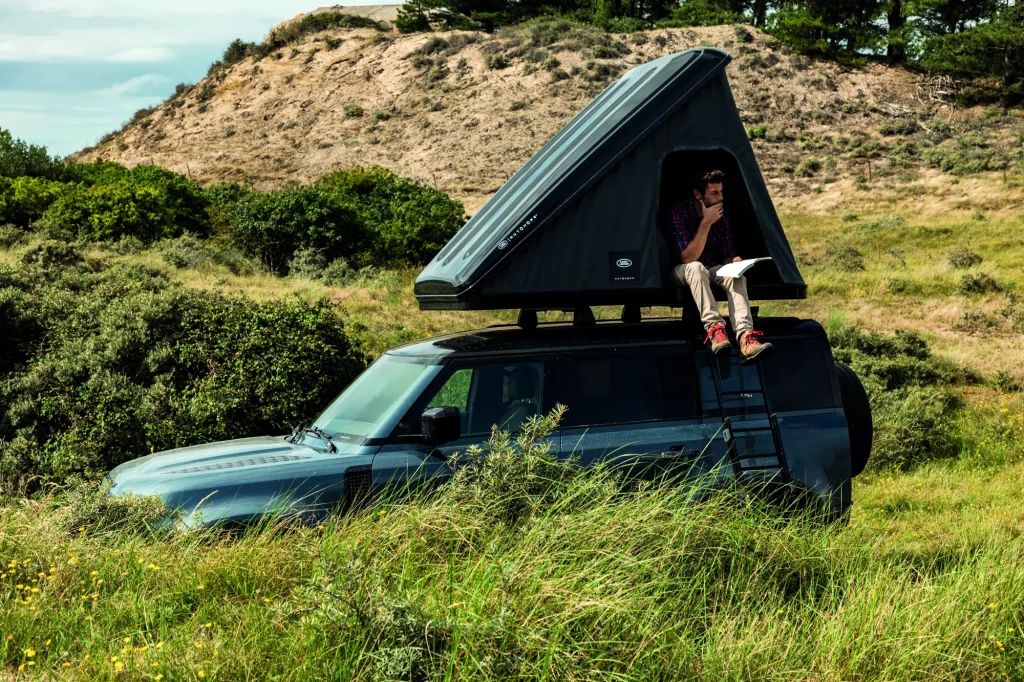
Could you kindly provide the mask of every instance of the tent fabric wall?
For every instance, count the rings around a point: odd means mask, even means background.
[[[755,223],[737,228],[759,230],[765,253],[742,253],[746,257],[771,254],[774,263],[760,265],[749,277],[752,298],[801,298],[807,292],[768,194],[723,71],[730,58],[726,53],[708,48],[671,55],[632,70],[608,88],[535,155],[445,247],[417,279],[415,290],[422,308],[472,309],[515,308],[557,309],[582,305],[671,305],[679,302],[679,292],[667,275],[675,261],[658,226],[662,164],[667,155],[679,149],[721,149],[734,156]]]

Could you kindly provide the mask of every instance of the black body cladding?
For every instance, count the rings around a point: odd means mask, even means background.
[[[724,72],[731,56],[719,50],[704,48],[677,53],[634,68],[610,86],[547,143],[474,216],[416,279],[415,292],[422,309],[566,308],[581,305],[677,305],[680,294],[668,275],[677,260],[664,239],[664,179],[671,166],[684,175],[712,157],[729,173],[727,200],[742,257],[771,256],[773,260],[748,272],[750,297],[760,299],[804,298],[806,290],[754,156]]]

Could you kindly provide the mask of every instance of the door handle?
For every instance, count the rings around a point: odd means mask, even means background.
[[[661,459],[680,460],[692,458],[696,453],[694,451],[688,450],[684,445],[679,445],[675,446],[671,446],[668,451],[660,453],[659,455]]]

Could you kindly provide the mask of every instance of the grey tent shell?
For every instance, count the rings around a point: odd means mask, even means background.
[[[806,289],[761,174],[724,73],[731,56],[717,49],[703,48],[668,55],[632,69],[608,87],[537,152],[444,247],[417,278],[414,291],[422,309],[564,309],[584,305],[679,305],[681,293],[669,275],[679,259],[666,238],[666,192],[680,187],[685,198],[689,185],[684,181],[664,183],[669,165],[690,176],[710,162],[727,167],[726,200],[741,257],[772,256],[772,261],[759,264],[746,273],[751,299],[805,298]]]

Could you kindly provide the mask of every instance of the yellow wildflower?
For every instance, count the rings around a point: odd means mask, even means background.
[[[159,674],[156,674],[154,679],[158,681],[158,682],[163,679],[163,674],[157,673]]]
[[[29,648],[23,651],[26,657],[31,658],[35,656],[36,652],[34,648]]]
[[[123,642],[127,643],[131,641],[131,638],[127,636],[123,638]]]
[[[116,661],[114,665],[115,671],[119,672],[123,670],[124,668],[124,663],[120,661]]]
[[[198,677],[203,678],[205,677],[205,673],[203,670],[199,670],[197,674],[198,674]]]

